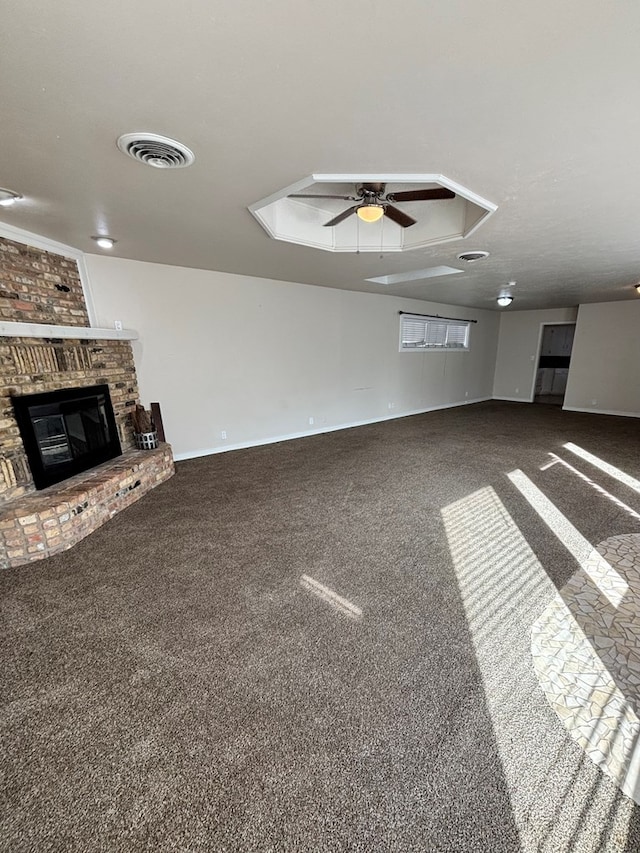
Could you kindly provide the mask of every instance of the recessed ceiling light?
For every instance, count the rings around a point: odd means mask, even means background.
[[[9,189],[4,188],[0,188],[0,206],[7,207],[11,206],[24,197],[22,195]]]
[[[95,236],[91,238],[96,242],[98,246],[104,249],[111,249],[117,241],[107,236]]]
[[[496,300],[499,306],[504,307],[508,306],[512,303],[514,298],[509,295],[505,294],[500,296]]]
[[[485,259],[489,256],[489,252],[481,250],[471,250],[462,252],[457,255],[457,259],[471,263],[478,260]]]

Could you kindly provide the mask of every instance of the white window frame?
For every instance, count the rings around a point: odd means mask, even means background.
[[[469,345],[471,321],[447,319],[434,316],[416,315],[403,312],[400,316],[399,343],[399,352],[469,352]],[[408,324],[414,325],[414,337],[420,324],[424,327],[423,343],[413,342],[405,342],[404,338],[410,336],[403,333]],[[453,328],[457,329],[455,335],[460,336],[460,329],[464,329],[464,343],[448,343],[449,334],[453,335]],[[430,337],[433,342],[427,343]]]

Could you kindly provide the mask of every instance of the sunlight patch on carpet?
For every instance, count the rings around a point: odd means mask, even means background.
[[[624,472],[618,468],[594,455],[574,443],[568,442],[563,445],[564,447],[607,474],[633,490],[640,493],[640,481]]]
[[[563,761],[561,756],[573,749],[569,740],[559,742],[557,729],[540,716],[537,682],[532,668],[530,628],[544,607],[555,595],[556,589],[539,560],[494,489],[485,487],[443,508],[441,513],[455,572],[484,689],[486,704],[510,797],[523,852],[548,853],[566,848],[566,837],[572,837],[576,850],[596,851],[586,829],[585,812],[590,811],[606,816],[610,835],[616,834],[624,850],[633,803],[629,800],[620,800],[615,788],[599,776],[586,793],[580,778],[579,768],[589,759]],[[531,819],[548,797],[556,799],[558,791],[562,792],[558,810],[542,831]],[[575,766],[574,775],[567,775],[566,766]]]
[[[579,478],[604,497],[629,514],[640,521],[640,514],[617,497],[605,489],[599,484],[577,469],[561,457],[554,453],[549,453],[550,461],[544,465],[540,467],[540,471],[545,471],[555,465],[559,465]]]
[[[532,628],[532,651],[537,677],[549,703],[573,738],[593,761],[629,796],[640,804],[640,630],[637,620],[640,609],[640,534],[627,534],[608,538],[598,546],[596,554],[615,564],[628,582],[628,593],[616,609],[612,608],[604,594],[590,583],[588,566],[574,574],[546,608]]]
[[[364,617],[362,610],[347,599],[339,595],[335,591],[319,582],[310,576],[303,574],[300,578],[300,585],[313,593],[337,611],[355,620],[360,620]]]
[[[593,545],[585,538],[545,494],[520,470],[514,470],[507,475],[511,481],[558,539],[588,574],[593,582],[614,607],[618,607],[628,591],[628,583],[614,567],[608,563],[606,559],[594,551]]]

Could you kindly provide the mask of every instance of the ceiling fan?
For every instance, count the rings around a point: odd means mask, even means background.
[[[324,224],[325,228],[337,225],[354,213],[362,220],[368,222],[374,222],[378,220],[384,215],[404,228],[410,227],[417,221],[393,205],[398,202],[423,201],[455,198],[455,193],[450,190],[443,188],[414,190],[385,194],[386,183],[363,183],[356,186],[356,195],[335,195],[291,194],[288,198],[307,199],[336,199],[359,202]]]

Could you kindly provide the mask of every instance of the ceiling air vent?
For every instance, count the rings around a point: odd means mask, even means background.
[[[193,152],[185,145],[175,140],[157,134],[140,132],[121,135],[117,141],[118,148],[124,153],[136,160],[147,165],[160,169],[183,168],[191,165],[195,159]]]
[[[471,263],[479,260],[487,258],[489,256],[489,252],[481,250],[469,250],[461,253],[457,255],[457,259]]]

